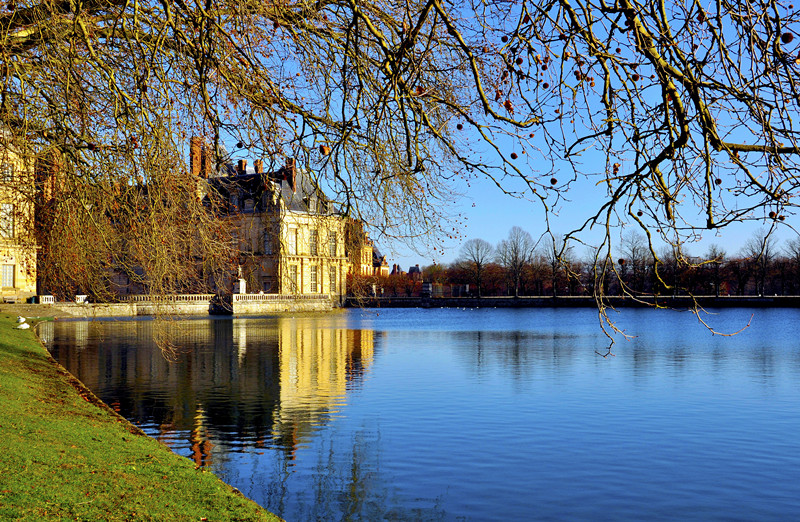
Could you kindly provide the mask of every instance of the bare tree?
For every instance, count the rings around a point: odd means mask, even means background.
[[[713,276],[713,283],[716,297],[720,297],[720,284],[721,280],[720,273],[721,267],[725,260],[726,252],[714,243],[709,248],[706,254],[706,262],[711,268]]]
[[[646,269],[648,249],[646,239],[641,233],[631,230],[622,235],[621,246],[621,258],[625,261],[623,268],[632,272],[630,281],[622,283],[629,284],[629,289],[634,295],[638,292],[644,292],[644,276]]]
[[[768,231],[762,229],[754,233],[747,241],[742,249],[742,256],[746,258],[752,268],[752,272],[756,283],[756,294],[762,297],[765,293],[765,286],[767,273],[769,268],[777,253],[776,241],[771,234],[772,230]]]
[[[786,254],[789,259],[793,271],[792,284],[796,296],[800,285],[800,238],[796,237],[788,241],[784,249]]]
[[[477,287],[477,296],[482,297],[483,277],[487,264],[491,262],[494,256],[494,249],[491,244],[482,239],[470,239],[462,245],[458,262],[471,276]]]
[[[544,237],[545,242],[544,255],[549,265],[550,271],[552,297],[558,296],[559,281],[563,278],[560,277],[563,270],[564,282],[571,276],[570,271],[570,267],[573,256],[574,247],[569,242],[567,236],[549,234]]]
[[[523,272],[526,266],[530,264],[534,249],[536,245],[531,235],[519,227],[515,226],[510,231],[507,239],[500,241],[497,247],[497,254],[498,260],[504,267],[507,271],[513,286],[514,298],[519,296],[520,283]]]

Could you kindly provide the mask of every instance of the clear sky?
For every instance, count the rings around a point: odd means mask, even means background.
[[[459,208],[453,210],[466,214],[467,218],[462,240],[444,243],[445,256],[435,255],[429,252],[416,253],[401,243],[391,241],[386,238],[376,238],[376,243],[391,265],[398,262],[404,271],[416,264],[423,266],[433,263],[450,263],[458,257],[461,243],[472,238],[481,238],[496,246],[500,240],[505,239],[513,226],[519,226],[530,233],[536,240],[545,232],[544,213],[539,202],[522,200],[505,195],[493,183],[478,180],[465,190],[465,197]],[[552,225],[553,232],[564,233],[580,225],[588,215],[588,211],[599,208],[603,195],[586,180],[579,180],[566,195],[568,200],[561,204]],[[692,255],[700,255],[706,252],[711,244],[716,244],[730,255],[735,255],[756,231],[768,228],[770,219],[758,222],[748,222],[717,231],[705,231],[699,242],[687,244],[685,250]],[[776,233],[779,248],[783,248],[785,241],[796,235],[790,228],[797,220],[796,216],[786,215],[787,219]],[[582,236],[590,244],[600,243],[602,230],[590,232]],[[582,258],[586,253],[585,248],[578,246],[575,253]],[[616,234],[624,232],[617,229]]]

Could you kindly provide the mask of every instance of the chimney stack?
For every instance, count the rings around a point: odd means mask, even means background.
[[[296,175],[295,158],[287,158],[286,162],[287,180],[291,189],[292,189],[293,193],[296,193],[296,185],[295,183],[296,179]]]
[[[201,149],[200,174],[202,178],[207,179],[211,177],[212,167],[213,162],[210,148],[203,144],[202,143]]]
[[[193,136],[190,140],[190,171],[193,176],[200,176],[202,168],[202,151],[203,147],[201,137]]]
[[[242,159],[238,161],[237,174],[242,175],[246,174],[247,166],[247,160]]]
[[[262,174],[263,172],[263,160],[259,159],[255,159],[257,160],[254,160],[254,170],[256,174]]]

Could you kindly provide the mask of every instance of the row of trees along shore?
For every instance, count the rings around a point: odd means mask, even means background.
[[[482,239],[470,239],[462,245],[459,258],[448,265],[435,264],[422,268],[423,281],[446,286],[469,285],[469,296],[590,296],[596,293],[608,296],[683,295],[705,296],[746,295],[800,295],[800,239],[793,239],[781,244],[773,237],[757,231],[737,252],[728,252],[715,244],[699,255],[680,254],[668,245],[653,254],[644,236],[634,232],[623,235],[617,258],[597,258],[597,250],[586,248],[582,254],[577,247],[554,236],[544,235],[538,241],[520,227],[513,227],[507,238],[494,245]],[[385,295],[393,296],[418,294],[422,283],[404,276],[374,277],[372,283],[383,289]]]

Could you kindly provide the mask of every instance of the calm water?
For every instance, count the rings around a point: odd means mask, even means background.
[[[311,520],[736,519],[797,519],[800,515],[800,339],[798,310],[726,310],[708,319],[722,331],[737,331],[755,314],[749,329],[734,337],[713,336],[688,313],[625,309],[618,317],[620,326],[638,337],[616,344],[613,358],[597,356],[608,346],[593,310],[449,310],[358,310],[316,317],[183,320],[174,325],[171,339],[185,350],[176,363],[167,363],[152,344],[153,321],[48,323],[40,330],[55,358],[113,407],[179,453],[207,467],[265,507],[291,521]]]

